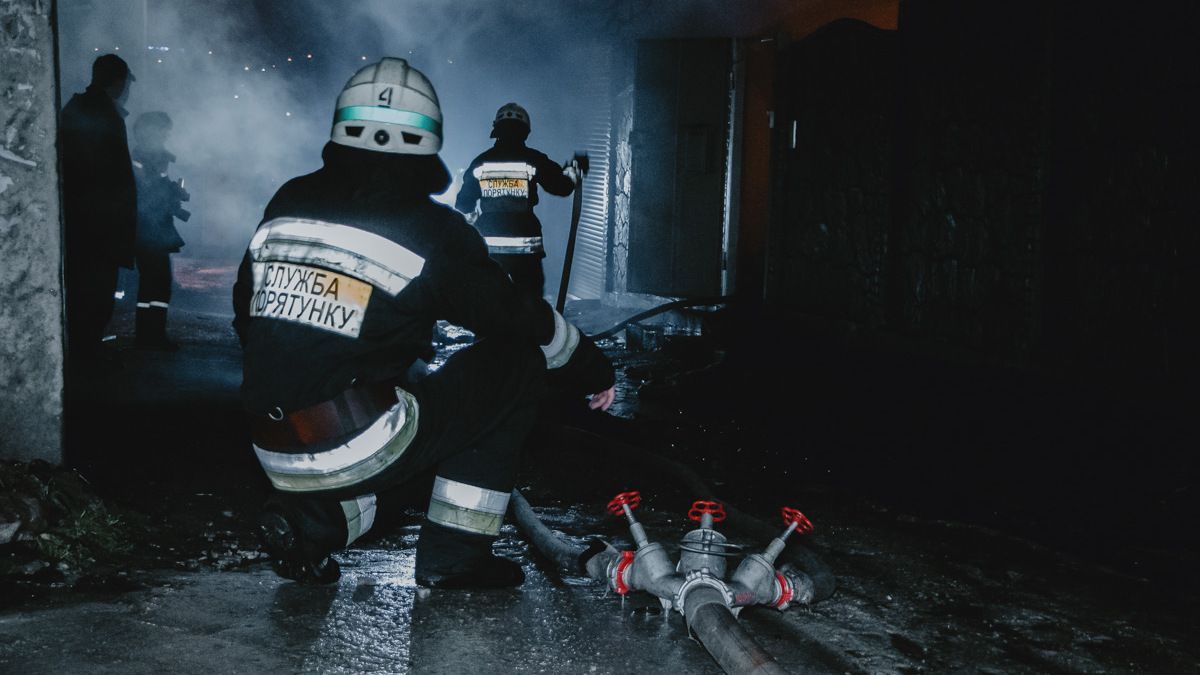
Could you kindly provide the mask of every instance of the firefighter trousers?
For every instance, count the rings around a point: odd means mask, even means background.
[[[310,547],[331,552],[345,547],[368,530],[373,522],[391,521],[405,507],[430,495],[435,474],[442,479],[507,495],[515,485],[521,447],[535,424],[545,380],[545,356],[535,344],[487,337],[451,356],[439,370],[404,387],[416,398],[419,410],[417,434],[399,459],[381,473],[351,488],[326,495],[301,495],[278,492],[273,499],[294,519]]]

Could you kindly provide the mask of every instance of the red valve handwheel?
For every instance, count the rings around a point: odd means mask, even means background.
[[[708,514],[712,516],[714,522],[721,522],[725,520],[726,516],[725,506],[722,503],[713,501],[700,501],[694,502],[687,515],[690,520],[699,522],[704,514]]]
[[[799,534],[806,534],[811,533],[814,529],[813,523],[802,513],[796,509],[784,506],[781,510],[784,524],[789,526],[796,522],[795,532]]]
[[[607,508],[609,512],[613,515],[619,516],[624,514],[623,506],[627,506],[631,510],[636,508],[640,505],[641,499],[640,492],[634,491],[629,491],[618,494],[608,503]]]

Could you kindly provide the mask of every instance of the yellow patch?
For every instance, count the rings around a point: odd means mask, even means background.
[[[255,262],[252,267],[254,283],[254,294],[251,301],[250,315],[294,322],[352,337],[358,337],[373,289],[371,285],[354,278],[324,269],[309,266],[278,262]]]

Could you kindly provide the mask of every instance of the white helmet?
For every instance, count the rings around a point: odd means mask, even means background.
[[[337,144],[379,152],[422,155],[436,155],[442,147],[442,116],[436,92],[427,78],[403,59],[386,57],[379,62],[362,68],[347,82],[338,98],[330,139]]]
[[[530,117],[525,109],[521,106],[514,102],[509,102],[498,109],[493,123],[494,125],[505,120],[513,120],[523,125],[527,131],[531,129]]]

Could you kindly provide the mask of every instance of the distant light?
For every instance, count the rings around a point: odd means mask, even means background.
[[[118,46],[117,45],[114,49],[114,50],[119,51],[120,47]]]
[[[266,72],[266,68],[264,66],[262,69],[261,67],[261,72]]]
[[[292,57],[287,57],[287,61],[290,62],[294,61],[293,60]]]
[[[447,60],[449,64],[453,64],[454,63],[453,59],[447,59]]]
[[[93,50],[98,52],[99,50],[98,46],[97,48],[96,46]]]
[[[235,99],[239,99],[239,95],[236,94],[232,97]]]
[[[289,111],[290,112],[285,112],[285,115],[289,117],[291,116],[291,112]]]
[[[157,58],[157,63],[161,64],[163,61],[160,57],[158,60]]]
[[[250,69],[250,67],[249,66],[245,66],[244,69],[244,71],[249,71]]]
[[[211,50],[209,50],[208,53],[208,55],[213,55],[213,51]]]
[[[314,56],[310,53],[311,54],[307,54],[307,58],[310,59],[314,58],[312,57]]]
[[[361,60],[366,61],[367,59],[367,55],[366,57],[365,55],[361,57]]]

